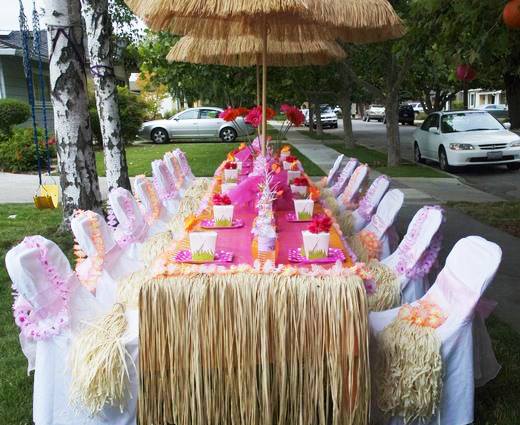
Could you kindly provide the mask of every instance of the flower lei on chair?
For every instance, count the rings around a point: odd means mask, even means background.
[[[84,276],[80,273],[77,274],[81,284],[87,288],[91,292],[95,290],[98,281],[103,272],[103,268],[105,251],[105,244],[101,232],[98,217],[94,212],[90,211],[76,210],[73,215],[75,217],[86,216],[91,238],[94,245],[96,254],[89,257],[91,262],[87,276]],[[83,250],[75,250],[76,260],[76,269],[85,259],[85,254]]]
[[[15,299],[13,305],[13,313],[16,325],[20,328],[21,334],[25,339],[36,341],[45,340],[53,336],[59,335],[63,329],[67,327],[69,323],[68,305],[70,296],[71,285],[69,279],[63,279],[49,260],[47,248],[43,245],[41,236],[33,236],[24,238],[22,243],[29,248],[35,248],[39,250],[39,260],[42,268],[45,272],[47,279],[55,290],[59,293],[62,301],[61,307],[57,313],[47,311],[46,307],[35,312],[32,305],[18,293],[17,289],[13,286],[15,293]]]
[[[445,322],[447,316],[436,304],[426,299],[412,305],[405,305],[400,308],[397,318],[377,336],[378,346],[376,365],[376,373],[379,378],[377,389],[377,405],[383,412],[392,416],[401,416],[407,424],[415,420],[426,421],[436,413],[440,401],[442,390],[442,367],[441,342],[435,331],[439,327]]]
[[[151,182],[143,175],[142,175],[136,177],[144,179],[144,187],[150,201],[151,205],[151,210],[145,212],[145,219],[149,225],[151,224],[160,217],[161,211],[161,203],[156,191]]]
[[[161,201],[166,201],[171,200],[175,198],[177,194],[177,190],[172,174],[169,175],[173,178],[167,178],[164,185],[160,182],[157,175],[153,175],[153,180],[154,186]],[[167,166],[164,163],[160,165],[161,170],[162,169]],[[169,172],[166,168],[165,172],[169,174]]]
[[[132,202],[129,198],[125,197],[123,199],[123,208],[128,221],[124,228],[120,225],[118,228],[121,233],[117,235],[116,240],[117,244],[122,248],[124,248],[133,243],[137,241],[137,237],[134,233],[136,217]]]

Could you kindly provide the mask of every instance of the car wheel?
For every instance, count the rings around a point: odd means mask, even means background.
[[[450,166],[445,149],[441,146],[439,150],[439,166],[442,171],[448,172],[453,171],[453,167]]]
[[[516,163],[509,163],[507,164],[507,168],[511,171],[515,171],[520,170],[520,163],[518,162],[514,162]]]
[[[237,134],[236,130],[230,127],[226,127],[220,131],[220,136],[219,134],[220,139],[224,142],[233,142],[237,139]]]
[[[333,125],[333,128],[337,129],[338,128],[338,124],[337,123]]]
[[[159,129],[154,129],[151,134],[151,139],[153,143],[160,144],[168,143],[169,141],[169,136],[166,130],[162,129],[163,128],[157,128]]]
[[[416,163],[423,163],[425,162],[421,154],[420,149],[417,142],[415,142],[414,145],[414,159]]]

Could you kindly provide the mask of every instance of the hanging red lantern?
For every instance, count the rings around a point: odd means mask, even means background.
[[[457,66],[456,71],[456,78],[461,81],[473,81],[476,77],[476,71],[468,64],[462,64]]]
[[[506,26],[511,29],[520,29],[520,0],[511,0],[505,5],[503,12],[503,20]]]

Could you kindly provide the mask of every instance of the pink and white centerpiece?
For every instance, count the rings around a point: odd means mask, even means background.
[[[213,197],[213,218],[215,227],[231,227],[233,222],[234,208],[232,204],[231,200],[228,195],[214,194]]]
[[[218,234],[214,231],[205,231],[203,232],[190,232],[189,236],[191,257],[193,261],[208,262],[214,261],[215,255],[217,238]]]
[[[295,219],[298,221],[311,221],[313,217],[314,205],[314,201],[311,199],[294,199]]]
[[[327,215],[321,215],[314,218],[306,231],[302,231],[303,245],[303,253],[308,260],[320,259],[327,258],[328,256],[330,241],[330,231],[332,224],[332,220]]]
[[[299,178],[295,178],[291,185],[290,184],[292,195],[293,193],[293,198],[301,199],[307,197],[309,184],[306,178],[304,177],[297,177]]]
[[[223,179],[225,183],[236,183],[238,182],[238,178],[239,172],[237,163],[229,161],[225,163],[224,168],[224,179]]]

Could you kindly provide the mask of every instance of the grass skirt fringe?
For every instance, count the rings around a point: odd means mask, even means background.
[[[441,343],[433,328],[419,326],[397,317],[377,338],[376,382],[377,404],[382,412],[391,416],[398,416],[403,418],[406,424],[418,419],[426,422],[436,413],[440,401],[442,389],[442,370]]]
[[[394,308],[400,305],[401,295],[399,278],[395,274],[390,268],[376,260],[373,260],[368,263],[368,271],[372,274],[375,285],[375,292],[371,294],[368,294],[368,303],[370,311],[382,311]]]
[[[125,408],[127,399],[130,395],[129,382],[129,373],[126,362],[129,355],[121,339],[127,328],[127,321],[125,315],[125,310],[122,304],[116,304],[111,312],[95,323],[91,324],[74,339],[69,355],[69,362],[72,376],[70,391],[72,405],[84,407],[92,415],[99,414],[105,405],[117,406],[121,409]]]
[[[174,423],[178,425],[203,424],[269,425],[276,424],[356,425],[367,424],[370,390],[366,294],[361,280],[357,277],[333,276],[322,277],[276,273],[237,272],[235,273],[183,274],[163,280],[153,280],[143,287],[140,298],[140,372],[139,423],[157,425]]]

